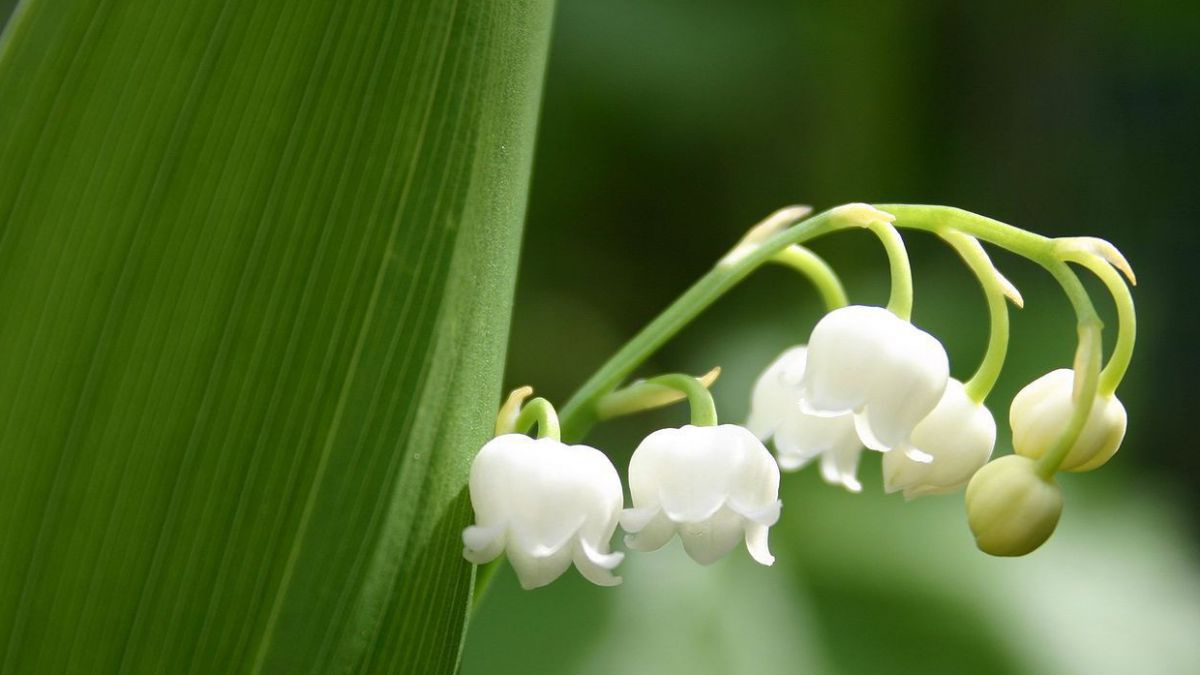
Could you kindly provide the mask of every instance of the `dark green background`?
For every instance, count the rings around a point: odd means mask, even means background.
[[[628,558],[623,587],[603,590],[580,581],[574,571],[544,591],[521,592],[507,571],[497,579],[468,636],[465,673],[1082,672],[1188,672],[1200,660],[1200,576],[1196,562],[1196,345],[1197,161],[1200,157],[1200,3],[1164,3],[730,2],[560,0],[506,380],[511,387],[527,383],[560,403],[594,368],[709,267],[746,227],[778,206],[801,201],[822,208],[848,201],[904,201],[956,205],[1048,235],[1091,234],[1116,242],[1135,266],[1141,335],[1130,375],[1119,392],[1131,422],[1123,450],[1100,472],[1062,477],[1067,506],[1059,531],[1044,549],[1023,560],[992,560],[974,550],[958,495],[912,501],[881,495],[878,457],[863,457],[864,495],[854,496],[824,485],[810,471],[783,477],[784,516],[771,535],[777,566],[755,569],[743,552],[703,570],[673,550]],[[753,377],[782,348],[805,340],[820,308],[813,290],[784,270],[770,269],[753,277],[667,347],[644,372],[726,368],[715,392],[725,421],[742,421]],[[1025,293],[1026,309],[1015,314],[1009,365],[990,403],[1002,431],[997,453],[1007,453],[1007,406],[1022,384],[1069,361],[1074,337],[1069,308],[1052,282],[1026,261],[1000,253],[994,259]],[[956,376],[969,376],[982,352],[987,323],[980,291],[958,261],[935,241],[915,233],[908,237],[916,281],[915,321],[945,340]],[[839,269],[855,301],[885,302],[887,265],[875,241],[851,232],[813,245]],[[686,419],[682,408],[603,426],[588,440],[611,453],[620,469],[642,434]],[[1101,288],[1088,280],[1106,317],[1113,314]]]

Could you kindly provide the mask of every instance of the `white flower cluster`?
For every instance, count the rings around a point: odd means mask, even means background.
[[[959,489],[990,458],[996,435],[995,423],[988,409],[968,398],[960,381],[950,378],[946,352],[937,339],[883,308],[851,305],[829,313],[815,327],[808,345],[789,349],[767,368],[755,385],[748,427],[762,440],[774,438],[779,464],[786,470],[797,470],[819,457],[824,480],[858,493],[857,464],[863,447],[884,453],[884,483],[888,491],[903,490],[908,497]]]
[[[691,558],[708,565],[729,553],[743,539],[753,559],[767,566],[775,561],[768,548],[768,528],[778,520],[781,504],[778,498],[779,470],[768,450],[752,433],[737,425],[687,426],[676,429],[662,429],[650,434],[635,450],[628,470],[633,507],[623,510],[622,484],[612,463],[600,450],[546,438],[534,439],[518,434],[503,434],[486,443],[472,465],[468,486],[477,521],[463,532],[464,557],[475,564],[487,563],[505,552],[523,588],[530,589],[546,585],[560,576],[573,563],[584,577],[600,585],[616,585],[621,579],[610,574],[624,554],[609,552],[609,542],[619,522],[629,536],[625,539],[630,550],[647,551],[663,547],[677,532]]]
[[[830,312],[815,327],[808,345],[789,348],[770,365],[755,384],[747,427],[763,441],[773,438],[780,467],[792,472],[819,458],[824,480],[858,493],[857,466],[863,447],[883,452],[883,480],[887,492],[902,491],[907,498],[955,491],[968,483],[990,459],[998,432],[993,416],[983,404],[969,397],[962,382],[949,377],[946,351],[934,337],[880,307],[850,306]],[[1035,461],[1051,447],[1069,423],[1073,408],[1074,371],[1060,368],[1025,387],[1014,399],[1009,415],[1016,455]],[[1088,471],[1103,465],[1117,450],[1125,433],[1126,413],[1120,401],[1110,394],[1098,395],[1083,430],[1061,464],[1064,471]],[[999,470],[981,476],[980,486],[968,493],[968,504],[989,491],[986,485]],[[1005,462],[1004,466],[1025,469],[1033,462]],[[1052,522],[1047,514],[1040,522]]]
[[[573,564],[586,579],[608,587],[622,581],[612,573],[625,554],[611,551],[610,541],[620,526],[628,550],[651,552],[678,536],[687,554],[701,564],[712,564],[742,544],[757,563],[772,565],[767,532],[780,519],[780,470],[795,471],[815,461],[825,481],[859,493],[858,464],[864,448],[881,453],[884,490],[912,498],[966,489],[967,520],[982,551],[996,555],[1022,555],[1039,547],[1056,527],[1064,500],[1053,475],[1059,470],[1087,472],[1106,463],[1120,447],[1126,428],[1126,411],[1113,393],[1133,353],[1133,302],[1118,272],[1135,282],[1129,265],[1110,244],[1087,238],[1051,240],[1057,266],[1072,262],[1091,268],[1110,289],[1118,306],[1120,332],[1108,365],[1101,372],[1099,330],[1075,284],[1063,282],[1079,317],[1080,341],[1075,370],[1055,370],[1027,385],[1013,400],[1009,415],[1015,454],[990,462],[997,436],[996,420],[983,402],[1000,372],[1008,342],[1007,299],[1020,306],[1021,295],[992,265],[976,236],[939,226],[930,228],[955,247],[980,280],[988,297],[992,328],[988,350],[976,374],[966,383],[951,377],[947,353],[940,341],[907,320],[912,304],[912,285],[904,244],[892,223],[898,217],[865,204],[846,204],[813,219],[811,228],[864,227],[876,233],[888,254],[894,280],[888,308],[846,305],[845,291],[828,265],[785,235],[782,229],[807,213],[807,208],[784,209],[751,230],[712,274],[739,274],[769,259],[760,247],[773,246],[775,260],[812,276],[832,310],[816,324],[807,344],[789,348],[767,367],[755,384],[747,426],[717,424],[707,376],[662,375],[613,392],[604,377],[583,386],[570,414],[596,421],[688,398],[695,424],[652,432],[635,448],[627,471],[630,505],[627,509],[620,475],[606,455],[593,447],[561,443],[559,422],[549,402],[538,398],[521,408],[530,388],[516,389],[497,417],[497,436],[482,448],[470,469],[469,488],[477,522],[463,531],[464,558],[479,565],[507,555],[523,588],[536,588],[557,579]],[[1019,248],[1038,238],[970,214],[937,211],[942,218],[965,218],[973,230],[1001,231]],[[543,439],[508,432],[528,428],[535,422]],[[891,205],[903,212],[935,208]],[[699,303],[688,291],[680,303]],[[776,456],[763,444],[773,440]]]

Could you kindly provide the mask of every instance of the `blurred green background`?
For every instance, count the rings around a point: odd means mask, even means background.
[[[959,495],[905,501],[882,493],[878,456],[863,457],[864,495],[823,486],[812,470],[783,477],[783,519],[771,532],[777,565],[760,569],[741,551],[707,569],[694,564],[677,548],[626,558],[623,587],[602,590],[571,573],[544,590],[521,592],[509,570],[501,572],[470,628],[462,670],[469,675],[516,673],[1190,673],[1200,668],[1200,568],[1197,544],[1196,352],[1197,229],[1193,217],[1200,146],[1200,3],[1042,3],[1022,8],[1003,2],[725,2],[560,0],[507,375],[509,387],[528,383],[559,404],[601,362],[709,267],[749,225],[779,206],[799,202],[823,208],[847,201],[902,201],[956,205],[1049,235],[1092,234],[1121,246],[1138,272],[1139,344],[1132,371],[1119,392],[1131,418],[1123,450],[1100,472],[1061,478],[1068,504],[1057,533],[1043,549],[1022,560],[993,560],[974,550]],[[767,269],[735,291],[658,355],[644,372],[726,370],[714,389],[724,421],[743,421],[753,378],[779,351],[805,340],[820,310],[812,287],[783,269]],[[1023,383],[1069,362],[1074,336],[1069,307],[1046,276],[1023,260],[997,252],[996,261],[1024,292],[1027,308],[1015,314],[1009,365],[990,403],[1002,430],[997,454],[1007,453],[1007,404]],[[916,278],[915,322],[944,339],[957,377],[969,376],[980,358],[988,326],[979,288],[951,253],[927,236],[908,236]],[[841,272],[855,302],[883,303],[887,294],[885,257],[869,236],[848,232],[813,245]],[[622,468],[642,434],[687,419],[681,407],[603,426],[589,438]],[[1098,284],[1089,284],[1107,317],[1112,307]]]

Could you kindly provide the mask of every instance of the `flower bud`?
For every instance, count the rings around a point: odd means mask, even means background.
[[[1054,530],[1061,514],[1063,501],[1060,487],[1053,478],[1044,479],[1036,473],[1034,460],[1018,455],[1007,455],[991,462],[975,473],[968,485],[965,497],[968,521],[980,550],[994,556],[1020,556],[1030,553],[1047,540]]]
[[[1072,392],[1074,384],[1074,372],[1069,369],[1058,369],[1044,375],[1023,388],[1015,397],[1010,408],[1010,422],[1014,449],[1017,454],[1033,459],[1039,458],[1055,444],[1068,425],[1074,408]],[[1127,418],[1125,408],[1115,396],[1097,394],[1087,421],[1075,443],[1065,457],[1059,469],[1071,471],[1088,471],[1099,467],[1107,462],[1119,448],[1126,430]]]

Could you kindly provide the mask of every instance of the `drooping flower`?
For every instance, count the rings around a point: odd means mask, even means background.
[[[644,439],[633,454],[629,468],[629,482],[633,506],[622,513],[621,525],[629,534],[624,541],[631,550],[648,551],[661,548],[677,531],[687,553],[700,564],[710,564],[727,554],[743,540],[751,556],[762,565],[771,565],[775,561],[768,548],[768,528],[778,520],[781,504],[778,498],[779,470],[774,459],[758,439],[744,427],[726,424],[717,426],[688,426],[655,431]]]
[[[1046,541],[1053,532],[1061,515],[1063,502],[1061,489],[1053,477],[1044,478],[1037,473],[1034,460],[1017,455],[1007,455],[988,463],[973,476],[968,485],[965,496],[968,522],[980,550],[995,556],[1021,556],[1033,551]]]
[[[856,477],[858,463],[862,448],[856,432],[852,414],[837,416],[819,416],[806,413],[800,408],[801,384],[807,358],[807,347],[799,346],[787,350],[764,371],[755,384],[747,427],[763,442],[773,438],[779,467],[786,471],[798,471],[819,456],[822,476],[826,482],[841,485],[854,492],[861,492],[861,484]]]
[[[463,531],[464,557],[474,564],[484,564],[506,552],[523,588],[530,589],[546,585],[560,576],[573,562],[581,574],[596,585],[612,586],[621,582],[611,571],[623,559],[623,553],[611,552],[609,543],[617,525],[624,500],[620,479],[610,460],[598,450],[584,445],[568,445],[552,438],[535,439],[519,434],[505,434],[488,441],[475,458],[470,472],[469,491],[477,522]]]
[[[1040,377],[1025,387],[1014,397],[1010,410],[1010,420],[1014,449],[1017,454],[1034,459],[1039,458],[1054,445],[1068,426],[1074,407],[1073,399],[1074,373],[1071,369],[1057,369]],[[1112,394],[1097,394],[1089,416],[1078,438],[1062,462],[1060,469],[1079,472],[1092,470],[1105,464],[1118,450],[1126,432],[1127,416],[1123,404]]]
[[[911,447],[930,458],[929,462],[915,461],[908,452],[887,452],[882,459],[885,488],[889,493],[902,489],[906,498],[951,492],[967,484],[973,474],[986,464],[993,450],[996,437],[996,426],[993,416],[986,406],[971,399],[960,381],[950,378],[938,406],[913,429],[910,439]]]
[[[853,412],[859,437],[866,447],[881,451],[907,445],[913,428],[932,411],[942,397],[949,375],[948,360],[945,350],[937,339],[881,307],[849,306],[829,312],[814,328],[808,347],[807,365],[802,381],[801,404],[807,413],[825,416],[838,416]]]

